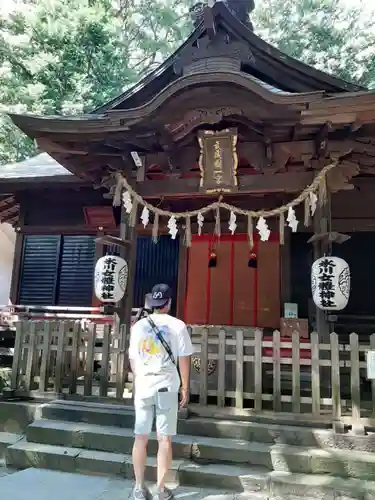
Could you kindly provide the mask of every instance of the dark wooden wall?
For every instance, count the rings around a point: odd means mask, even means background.
[[[20,261],[21,271],[15,301],[22,304],[78,306],[86,306],[97,305],[93,293],[93,278],[96,259],[106,251],[103,247],[96,248],[95,240],[99,228],[87,226],[84,215],[84,207],[101,206],[105,204],[111,208],[109,201],[104,199],[100,193],[91,189],[83,189],[80,191],[72,190],[28,192],[21,197],[24,216],[22,251]],[[160,236],[158,245],[154,245],[149,236],[139,235],[137,241],[136,273],[134,283],[133,307],[141,307],[144,303],[144,296],[157,282],[166,282],[171,286],[176,300],[179,257],[179,239],[171,240],[169,236]],[[118,234],[118,227],[113,227],[109,232]],[[174,299],[174,311],[177,303]]]
[[[71,226],[72,227],[85,226],[85,221],[83,208],[93,206],[111,205],[110,200],[104,200],[101,192],[90,188],[82,188],[79,190],[63,189],[29,191],[21,194],[22,209],[24,213],[23,225],[28,226],[44,227],[48,231],[54,228]]]

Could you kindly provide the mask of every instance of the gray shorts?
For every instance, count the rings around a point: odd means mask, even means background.
[[[134,431],[136,435],[148,435],[151,433],[154,416],[156,414],[156,430],[158,435],[173,436],[177,434],[178,406],[178,393],[172,392],[158,392],[153,396],[148,398],[135,400],[135,426]]]

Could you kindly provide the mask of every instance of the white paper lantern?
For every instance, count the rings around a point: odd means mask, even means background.
[[[123,298],[126,288],[128,276],[128,264],[123,258],[111,255],[101,257],[97,262],[95,268],[95,296],[102,302],[118,302]]]
[[[311,277],[311,283],[313,300],[316,306],[320,309],[328,311],[338,311],[344,309],[347,305],[349,300],[351,279],[349,266],[345,260],[337,257],[322,257],[315,261],[312,266]]]

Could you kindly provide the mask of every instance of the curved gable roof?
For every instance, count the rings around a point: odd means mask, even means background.
[[[254,56],[254,61],[243,67],[241,73],[253,76],[265,84],[271,86],[276,90],[293,93],[320,91],[325,91],[329,93],[352,92],[366,90],[358,85],[350,83],[311,67],[287,55],[263,40],[236,18],[223,2],[216,2],[212,8],[213,15],[218,26],[232,37],[242,41],[246,43]],[[96,109],[93,113],[100,113],[114,109],[127,109],[139,107],[149,101],[171,83],[178,78],[174,71],[174,63],[200,38],[205,34],[206,30],[203,21],[176,52],[169,57],[165,62],[135,85],[120,95],[104,105]]]

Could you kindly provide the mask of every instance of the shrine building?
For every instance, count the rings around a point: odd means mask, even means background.
[[[158,68],[133,87],[89,114],[73,116],[10,115],[14,123],[37,144],[43,155],[0,170],[0,221],[12,223],[17,232],[11,295],[12,304],[86,307],[100,304],[93,290],[94,263],[105,254],[123,255],[129,271],[123,318],[129,322],[130,309],[143,306],[146,294],[157,282],[168,282],[174,292],[174,313],[191,325],[218,325],[281,330],[284,316],[304,320],[304,331],[320,328],[322,332],[336,331],[349,332],[353,325],[357,331],[369,332],[375,323],[370,283],[375,280],[373,253],[375,246],[375,209],[370,199],[375,190],[375,93],[315,69],[284,54],[257,36],[251,22],[252,3],[229,0],[209,6],[201,5],[192,10],[195,27],[188,39]],[[319,313],[312,299],[310,277],[312,262],[323,255],[342,257],[350,265],[352,281],[348,307],[336,314]]]

